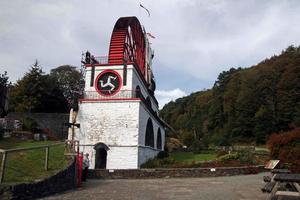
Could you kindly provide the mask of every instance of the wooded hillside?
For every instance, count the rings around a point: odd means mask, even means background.
[[[180,98],[165,105],[160,113],[164,120],[170,124],[178,132],[176,136],[182,140],[186,145],[190,146],[200,141],[203,146],[212,143],[218,145],[226,145],[233,142],[248,142],[265,143],[268,136],[272,133],[288,130],[300,125],[300,47],[296,47],[290,46],[279,55],[265,60],[256,65],[249,68],[232,68],[228,71],[224,71],[220,73],[212,89],[194,93],[186,97]]]

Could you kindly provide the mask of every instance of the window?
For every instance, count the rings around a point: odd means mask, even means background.
[[[159,127],[157,135],[157,149],[162,149],[162,144],[161,131]]]
[[[142,94],[141,91],[140,86],[136,86],[135,93],[135,97],[138,98],[142,98]]]
[[[154,148],[154,137],[153,128],[153,124],[151,118],[149,118],[147,122],[146,130],[145,141],[145,146],[149,146]]]

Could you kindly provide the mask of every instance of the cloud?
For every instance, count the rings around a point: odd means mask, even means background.
[[[171,90],[175,88],[180,88],[188,93],[206,88],[210,88],[219,73],[232,67],[249,67],[265,59],[279,53],[288,46],[300,44],[300,28],[299,24],[300,18],[300,1],[287,0],[283,1],[272,1],[250,0],[246,1],[228,0],[168,0],[160,1],[144,0],[140,2],[151,12],[151,17],[141,8],[136,0],[96,0],[82,1],[78,0],[68,1],[58,1],[45,0],[41,1],[31,0],[17,0],[13,1],[0,1],[0,61],[0,73],[6,70],[12,82],[23,76],[35,59],[39,60],[43,68],[47,73],[52,68],[65,64],[80,66],[81,51],[89,50],[96,55],[107,55],[110,38],[116,20],[122,16],[137,16],[148,32],[152,33],[156,38],[151,40],[155,53],[153,65],[158,90]]]
[[[184,91],[178,88],[171,90],[158,90],[155,92],[157,99],[158,99],[160,108],[163,108],[164,105],[169,102],[176,99],[188,95]]]

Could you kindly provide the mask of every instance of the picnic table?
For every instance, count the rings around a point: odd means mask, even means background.
[[[267,183],[261,191],[270,193],[268,199],[272,200],[275,199],[279,200],[281,199],[288,200],[292,200],[296,199],[300,200],[300,184],[299,186],[300,180],[300,174],[293,174],[291,173],[287,170],[273,170],[275,171],[271,171],[272,175],[269,182],[267,181]],[[265,176],[264,181],[268,180]]]

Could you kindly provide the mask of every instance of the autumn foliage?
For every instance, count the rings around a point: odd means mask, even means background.
[[[269,138],[268,143],[267,141],[268,149],[269,147],[271,153],[271,157],[274,159],[278,159],[283,163],[287,164],[292,171],[295,171],[300,172],[300,128],[296,128],[296,129],[278,134],[272,134]]]
[[[279,55],[275,55],[249,68],[240,67],[221,72],[211,89],[193,93],[188,96],[180,98],[165,105],[159,114],[163,119],[176,130],[180,140],[188,147],[192,146],[196,140],[201,140],[203,144],[211,144],[219,146],[226,146],[233,144],[247,143],[264,144],[272,133],[290,130],[293,127],[300,127],[300,46],[296,47],[290,46]]]

